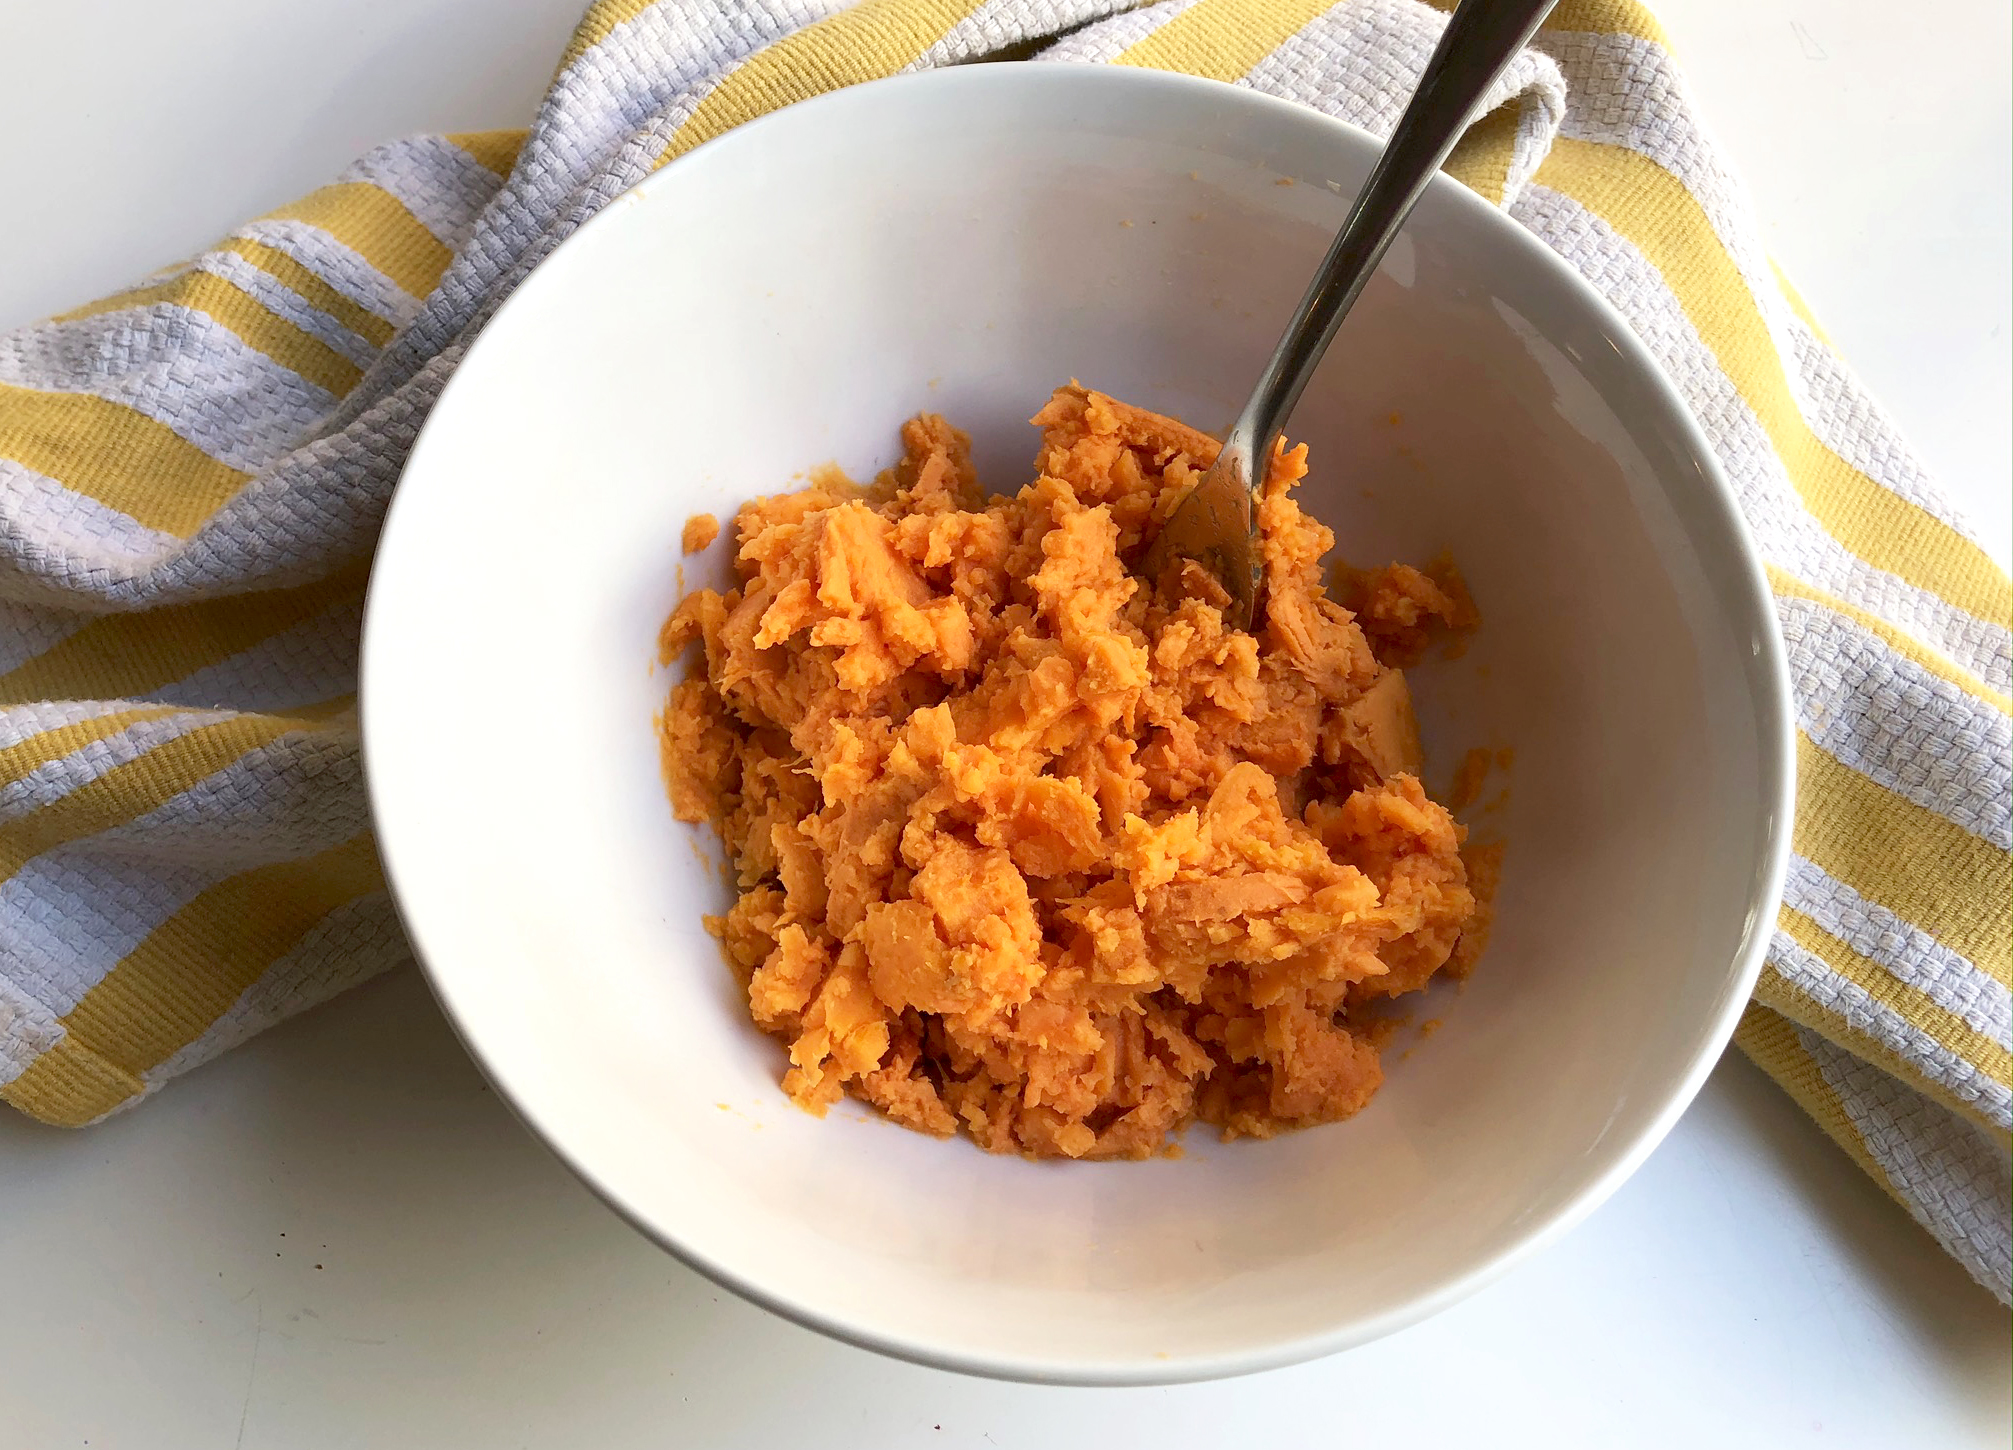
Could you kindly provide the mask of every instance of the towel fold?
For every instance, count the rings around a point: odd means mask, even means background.
[[[1173,0],[1136,9],[1095,0],[601,0],[588,11],[529,130],[415,138],[376,149],[327,186],[124,293],[0,336],[0,1097],[45,1122],[80,1126],[136,1102],[181,1071],[407,957],[372,845],[360,771],[354,697],[357,638],[369,555],[407,448],[473,333],[523,276],[590,215],[651,171],[747,119],[816,93],[910,69],[991,59],[1154,66],[1251,86],[1388,134],[1442,28],[1442,13],[1411,0]],[[1787,895],[1740,1045],[1985,1285],[2007,1300],[2013,1262],[2007,1143],[2013,1119],[2009,582],[1832,348],[1763,249],[1748,198],[1701,126],[1655,19],[1629,0],[1563,0],[1449,160],[1447,170],[1535,233],[1609,298],[1650,347],[1705,427],[1767,563],[1794,679],[1800,735],[1798,814]]]

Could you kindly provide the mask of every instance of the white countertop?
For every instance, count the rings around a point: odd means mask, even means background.
[[[2008,1317],[1747,1062],[1730,1056],[1670,1138],[1613,1200],[1559,1244],[1477,1297],[1410,1331],[1338,1358],[1241,1380],[1171,1389],[1069,1390],[988,1383],[884,1360],[786,1324],[694,1275],[620,1224],[535,1144],[488,1092],[409,968],[279,1029],[100,1128],[69,1134],[0,1115],[0,1444],[26,1447],[701,1447],[1199,1447],[1237,1444],[2006,1446],[2013,1427]],[[366,0],[280,7],[263,0],[80,0],[2,8],[0,327],[104,293],[319,183],[371,144],[403,132],[523,123],[583,0]],[[1660,7],[1717,131],[1751,181],[1774,250],[1826,326],[2006,559],[2008,551],[2008,16],[2004,0],[1937,0],[1902,17],[1872,0],[1668,0]]]

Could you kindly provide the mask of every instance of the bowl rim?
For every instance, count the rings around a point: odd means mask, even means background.
[[[456,1004],[455,988],[432,963],[403,886],[402,851],[381,828],[385,815],[378,774],[370,768],[382,696],[373,683],[375,660],[392,652],[377,565],[401,518],[406,474],[425,456],[428,436],[462,379],[457,367],[416,436],[385,516],[368,583],[359,654],[359,720],[366,789],[389,896],[427,983],[459,1042],[501,1100],[543,1148],[643,1236],[707,1278],[773,1313],[846,1343],[920,1365],[1020,1383],[1114,1387],[1189,1383],[1280,1368],[1353,1348],[1418,1323],[1481,1290],[1579,1225],[1636,1171],[1690,1105],[1725,1050],[1759,976],[1786,878],[1795,795],[1795,727],[1785,650],[1754,537],[1699,422],[1649,348],[1610,302],[1538,237],[1455,179],[1439,172],[1428,190],[1469,213],[1479,227],[1570,297],[1615,352],[1600,364],[1605,387],[1633,385],[1700,478],[1696,503],[1731,543],[1725,572],[1742,587],[1732,609],[1755,626],[1749,677],[1763,751],[1757,770],[1765,863],[1746,900],[1747,913],[1720,1009],[1668,1099],[1600,1174],[1489,1257],[1402,1305],[1311,1334],[1258,1342],[1233,1350],[1162,1359],[1050,1360],[947,1347],[850,1322],[839,1314],[809,1307],[716,1261],[625,1200],[549,1131],[509,1084],[506,1065],[488,1058]],[[717,165],[780,131],[900,93],[1043,85],[1186,93],[1208,106],[1239,106],[1379,151],[1383,143],[1365,129],[1289,99],[1185,73],[1122,66],[1036,63],[931,68],[844,87],[784,107],[731,129],[654,172],[602,207],[534,267],[534,272],[626,208],[615,205],[672,185],[701,161]],[[516,305],[527,275],[482,324],[481,334]]]

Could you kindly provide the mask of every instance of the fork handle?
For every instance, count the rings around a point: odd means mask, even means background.
[[[1461,0],[1424,70],[1417,89],[1268,362],[1226,445],[1250,450],[1252,484],[1262,483],[1272,448],[1340,324],[1399,231],[1403,221],[1478,110],[1489,89],[1536,30],[1556,0]]]

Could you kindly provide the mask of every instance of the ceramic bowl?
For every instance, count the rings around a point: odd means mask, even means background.
[[[816,1120],[781,1096],[782,1046],[759,1033],[700,918],[728,900],[707,833],[672,821],[651,726],[671,679],[653,666],[654,633],[686,585],[727,578],[726,544],[681,561],[679,529],[830,461],[866,477],[896,456],[898,424],[928,408],[971,430],[983,478],[1009,492],[1031,477],[1033,411],[1069,377],[1213,430],[1227,426],[1378,149],[1363,132],[1249,90],[1134,69],[1031,64],[964,67],[838,92],[746,126],[670,165],[584,226],[525,282],[479,337],[424,429],[392,508],[370,591],[362,683],[367,765],[384,858],[410,937],[447,1012],[504,1098],[601,1197],[690,1265],[778,1312],[873,1349],[956,1369],[1050,1382],[1141,1383],[1240,1373],[1350,1347],[1445,1307],[1590,1211],[1640,1163],[1692,1097],[1726,1042],[1755,978],[1785,865],[1792,768],[1784,668],[1762,575],[1706,441],[1639,341],[1597,295],[1535,240],[1454,182],[1436,178],[1292,420],[1315,465],[1301,498],[1359,564],[1454,555],[1485,617],[1466,654],[1413,673],[1432,785],[1442,790],[1469,747],[1515,752],[1476,827],[1508,843],[1493,942],[1469,984],[1426,1005],[1439,1030],[1393,1048],[1382,1093],[1353,1121],[1232,1145],[1193,1129],[1178,1161],[1030,1163],[911,1133],[850,1104]]]

